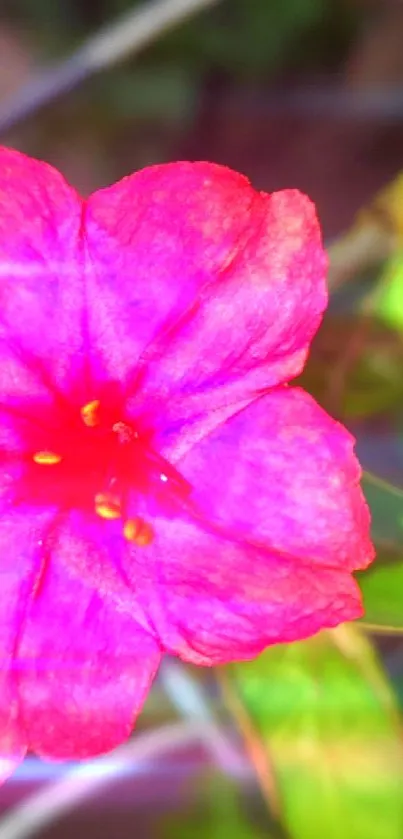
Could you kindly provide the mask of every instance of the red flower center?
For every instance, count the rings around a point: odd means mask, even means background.
[[[154,451],[150,443],[151,435],[137,429],[129,422],[118,417],[116,411],[96,399],[84,405],[48,432],[49,444],[44,448],[32,446],[32,438],[24,459],[24,474],[18,493],[18,500],[36,504],[56,505],[61,512],[77,508],[106,520],[121,519],[124,538],[141,545],[147,545],[153,540],[153,530],[151,524],[135,514],[135,499],[141,494],[152,494],[159,504],[166,508],[189,495],[191,488],[187,481],[161,456]]]

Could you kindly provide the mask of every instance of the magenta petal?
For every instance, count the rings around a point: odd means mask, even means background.
[[[105,527],[96,526],[82,516],[72,515],[62,527],[53,552],[57,564],[84,581],[88,587],[96,587],[111,607],[134,621],[157,640],[165,651],[199,664],[210,664],[251,657],[272,643],[304,637],[320,629],[360,616],[362,611],[359,589],[348,573],[325,568],[319,569],[294,557],[256,549],[241,540],[223,538],[211,528],[178,512],[173,518],[162,517],[150,500],[143,498],[138,513],[153,525],[154,538],[151,544],[138,548],[127,543],[119,534],[119,523],[105,523]]]
[[[141,392],[135,395],[137,410],[142,402],[156,408],[162,400],[176,419],[200,408],[182,405],[201,391],[220,390],[220,402],[247,397],[257,389],[291,378],[301,370],[308,347],[326,304],[325,259],[313,205],[304,195],[292,190],[269,195],[255,192],[245,177],[223,167],[205,163],[178,163],[146,169],[89,198],[86,219],[86,237],[95,272],[89,278],[90,298],[94,303],[90,321],[91,337],[112,377],[128,381],[140,356],[144,362]]]
[[[52,167],[9,149],[0,148],[0,383],[1,401],[21,401],[28,395],[33,402],[49,403],[49,389],[63,389],[74,380],[78,368],[83,361],[84,335],[84,279],[81,231],[82,202],[78,195]]]
[[[21,713],[30,748],[40,755],[56,759],[84,758],[109,751],[128,737],[149,690],[160,660],[160,650],[151,636],[141,629],[131,617],[120,613],[79,580],[71,578],[60,564],[52,562],[44,585],[39,596],[32,605],[18,652]]]
[[[45,512],[39,513],[9,513],[3,508],[1,519],[0,536],[1,588],[0,633],[1,665],[0,670],[0,781],[5,779],[23,758],[27,749],[27,735],[21,715],[18,681],[19,673],[16,661],[16,651],[40,561],[38,545],[44,527],[48,524],[51,514]]]
[[[148,628],[146,613],[138,600],[137,578],[146,570],[144,553],[137,556],[133,545],[122,536],[122,520],[109,521],[77,511],[73,511],[68,514],[63,515],[52,537],[52,558],[57,565],[65,568],[69,575],[81,580],[89,588],[98,592],[102,598],[112,603],[119,612],[129,614],[131,619],[143,627]],[[125,574],[129,566],[131,575]]]
[[[341,571],[317,567],[279,553],[259,550],[239,541],[225,539],[194,522],[177,518],[173,520],[155,520],[155,542],[143,550],[148,569],[137,580],[138,598],[146,605],[149,619],[165,650],[195,664],[216,664],[253,657],[270,644],[304,638],[322,629],[362,615],[361,597],[357,584],[350,575]]]
[[[326,414],[309,395],[299,388],[277,388],[263,396],[218,427],[190,450],[177,466],[194,487],[194,500],[206,517],[227,530],[230,534],[270,549],[283,551],[314,565],[325,565],[351,571],[366,567],[373,557],[373,548],[369,536],[370,522],[368,509],[359,485],[361,471],[353,452],[354,439],[342,426]]]

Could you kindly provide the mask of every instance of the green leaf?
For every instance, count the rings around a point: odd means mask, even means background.
[[[235,782],[214,772],[207,777],[197,779],[197,797],[195,802],[195,789],[191,790],[191,795],[186,797],[187,803],[180,813],[169,816],[165,815],[158,834],[165,839],[221,839],[226,836],[232,839],[275,839],[274,833],[268,832],[265,824],[264,829],[254,823],[247,813],[245,805]]]
[[[403,553],[403,489],[394,485],[370,472],[364,472],[362,486],[371,511],[372,523],[372,534],[375,542],[384,543],[396,546],[401,546]]]
[[[378,317],[388,325],[397,330],[403,331],[403,251],[399,250],[387,262],[382,276],[379,282],[379,291],[375,305],[374,310]]]
[[[307,641],[271,648],[255,661],[233,665],[227,669],[230,690],[234,691],[270,758],[277,782],[282,809],[282,821],[294,839],[402,839],[403,799],[401,788],[403,768],[398,718],[394,698],[370,644],[355,628],[346,625],[331,632],[324,632]]]
[[[378,549],[375,563],[367,570],[357,575],[357,580],[363,595],[365,612],[362,622],[377,628],[403,631],[403,552],[397,552],[393,549]]]
[[[363,478],[363,485],[366,497],[370,505],[372,518],[372,531],[376,547],[376,561],[366,570],[356,575],[363,595],[365,614],[362,622],[383,630],[403,630],[403,490],[367,471]]]

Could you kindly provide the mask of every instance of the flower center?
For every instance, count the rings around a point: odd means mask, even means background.
[[[129,422],[116,418],[115,412],[97,400],[93,400],[83,406],[76,414],[50,434],[49,448],[34,450],[28,459],[24,494],[34,503],[56,503],[60,510],[81,509],[106,521],[121,520],[123,534],[126,539],[140,546],[149,545],[154,536],[152,525],[136,513],[136,502],[142,494],[150,494],[161,504],[172,509],[172,505],[189,495],[191,488],[187,481],[162,457],[153,450],[146,434],[140,432]]]

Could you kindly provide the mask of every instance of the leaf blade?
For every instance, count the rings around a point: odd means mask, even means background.
[[[293,839],[324,836],[331,839],[401,839],[403,816],[401,789],[403,767],[398,718],[393,695],[377,661],[370,643],[354,629],[347,626],[335,631],[321,633],[308,641],[270,649],[254,662],[230,665],[228,679],[249,713],[270,755],[275,771],[283,807],[282,818]]]

